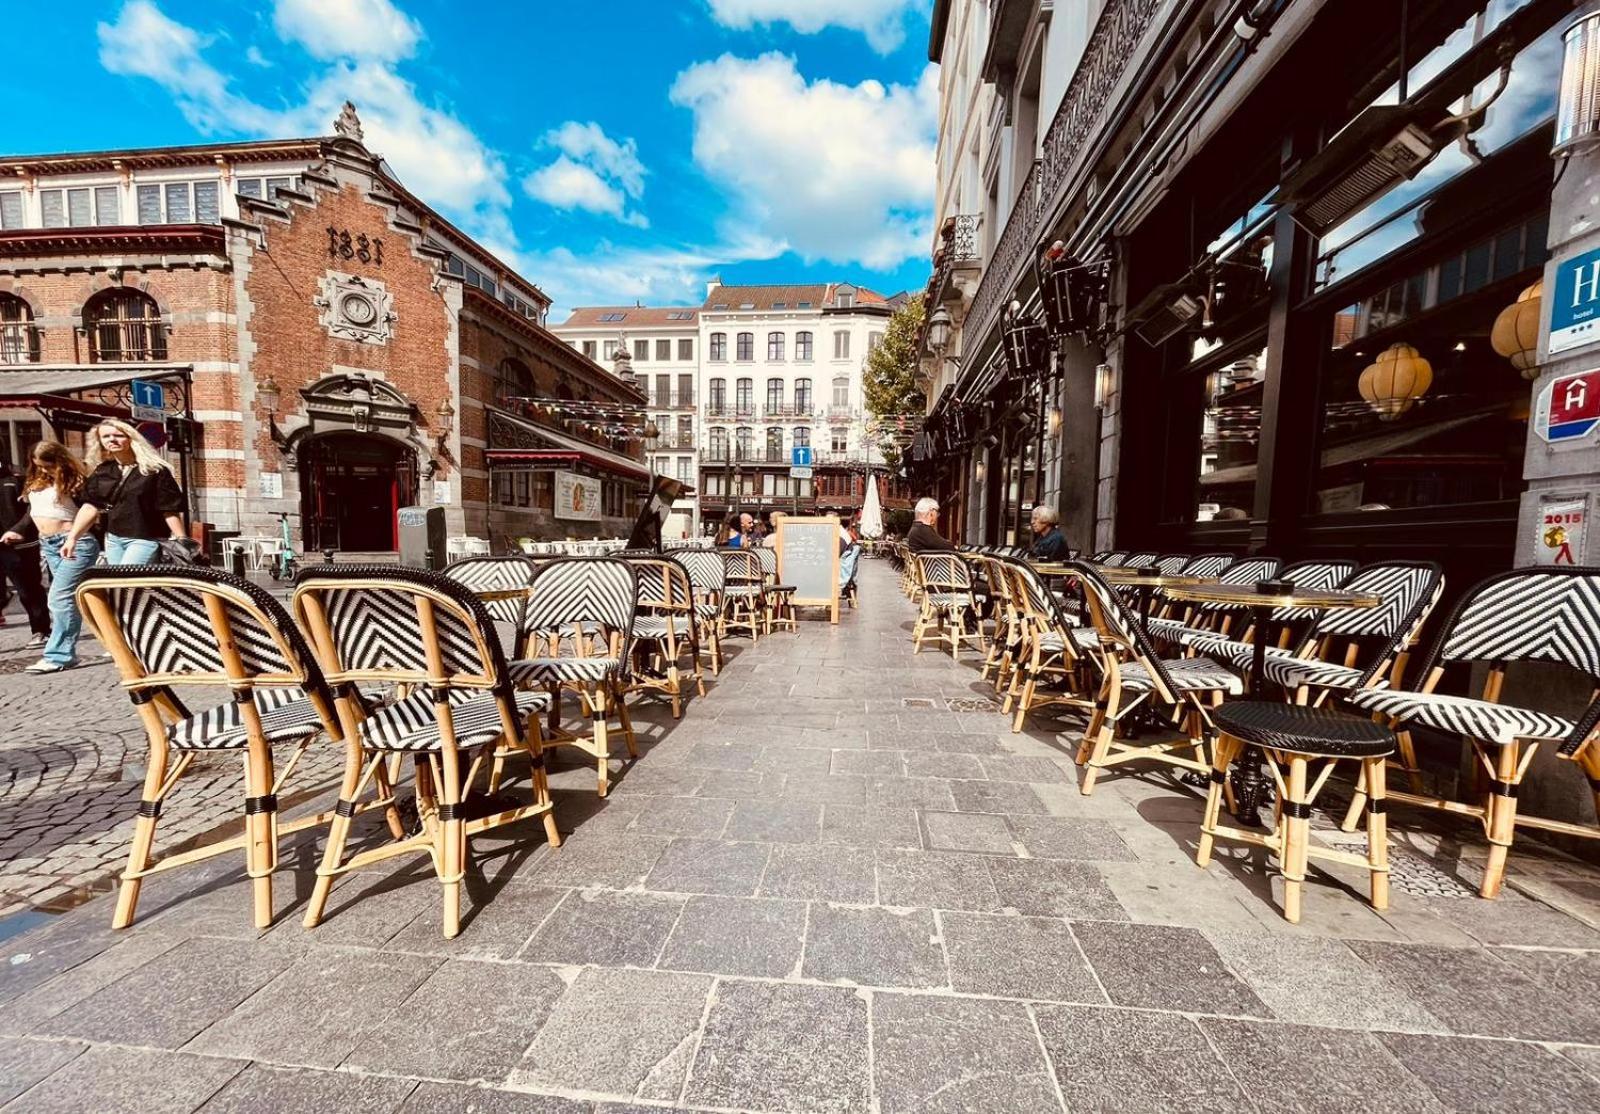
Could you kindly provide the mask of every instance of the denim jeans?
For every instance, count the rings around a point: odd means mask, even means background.
[[[159,550],[159,541],[123,537],[107,532],[105,550],[108,565],[148,564],[154,561]]]
[[[78,539],[72,558],[63,557],[61,550],[66,536],[65,532],[40,538],[41,554],[52,578],[47,600],[52,622],[50,635],[43,652],[43,659],[62,665],[72,665],[76,660],[76,642],[83,623],[73,594],[85,572],[95,564],[99,553],[99,543],[93,535],[86,535]]]

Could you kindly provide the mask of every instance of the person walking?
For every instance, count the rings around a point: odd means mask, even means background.
[[[81,513],[80,501],[86,481],[85,468],[69,450],[57,442],[41,442],[34,448],[23,489],[30,512],[0,538],[9,548],[36,538],[51,579],[48,600],[51,627],[41,659],[24,670],[31,674],[56,673],[77,665],[76,643],[82,624],[74,593],[84,573],[95,564],[101,547],[93,534],[73,540],[71,530]]]
[[[19,532],[16,541],[0,542],[0,612],[7,606],[7,580],[16,587],[16,595],[28,619],[32,634],[27,644],[31,647],[43,647],[50,629],[49,610],[43,585],[39,546],[36,536],[28,540]],[[23,491],[24,481],[12,468],[8,460],[0,457],[0,522],[10,522],[15,515],[22,515],[16,525],[33,528]],[[0,614],[0,626],[5,624],[4,615]]]
[[[181,515],[185,500],[170,466],[138,431],[123,421],[108,418],[91,430],[86,458],[91,471],[83,489],[83,503],[63,549],[68,557],[98,520],[104,525],[106,562],[113,565],[145,564],[155,562],[162,540],[187,536]]]

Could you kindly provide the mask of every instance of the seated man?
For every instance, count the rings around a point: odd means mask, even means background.
[[[1057,513],[1049,506],[1040,505],[1034,507],[1031,517],[1031,529],[1035,537],[1031,553],[1034,558],[1046,561],[1064,561],[1070,558],[1071,550],[1059,527]]]
[[[955,550],[955,546],[939,534],[935,528],[939,513],[939,503],[931,498],[925,497],[916,502],[914,514],[915,521],[907,533],[906,544],[912,553],[936,551],[950,552]]]

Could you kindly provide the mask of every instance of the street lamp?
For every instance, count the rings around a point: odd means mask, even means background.
[[[256,400],[267,412],[269,416],[275,416],[281,399],[281,389],[273,377],[269,375],[257,383],[255,392]]]
[[[928,341],[931,347],[938,353],[942,355],[948,344],[952,325],[952,319],[946,308],[940,304],[928,320]]]

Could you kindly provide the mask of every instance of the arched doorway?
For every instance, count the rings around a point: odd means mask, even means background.
[[[299,450],[302,517],[307,552],[331,549],[349,552],[381,552],[397,550],[397,510],[417,501],[416,453],[410,446],[377,433],[335,432],[310,437]]]

